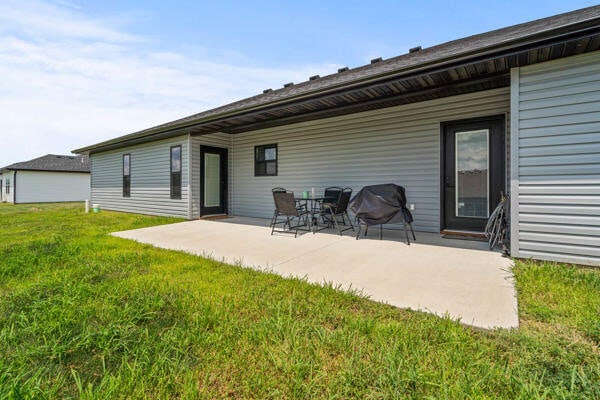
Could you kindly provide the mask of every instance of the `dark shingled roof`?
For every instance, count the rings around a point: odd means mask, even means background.
[[[441,65],[462,60],[466,61],[489,54],[518,46],[523,46],[543,40],[547,35],[566,33],[577,30],[581,24],[600,23],[600,5],[582,9],[472,36],[404,54],[396,57],[299,83],[263,93],[219,107],[90,146],[75,150],[76,154],[141,137],[229,117],[255,110],[290,103],[311,97],[325,95],[334,91],[351,87],[391,76],[399,76],[428,68],[435,65]]]
[[[504,43],[509,43],[513,40],[534,34],[538,34],[587,19],[600,17],[600,5],[588,8],[488,32],[449,42],[402,55],[372,64],[361,66],[342,73],[337,73],[325,76],[318,79],[295,84],[289,87],[276,90],[248,98],[148,129],[167,127],[186,121],[200,120],[204,118],[268,103],[294,96],[322,90],[341,84],[345,84],[425,64],[431,61],[441,59],[459,54],[468,54],[474,51]]]
[[[27,161],[15,163],[2,168],[2,170],[20,170],[41,171],[64,172],[90,172],[90,164],[88,156],[80,155],[75,156],[69,155],[58,155],[49,154]]]

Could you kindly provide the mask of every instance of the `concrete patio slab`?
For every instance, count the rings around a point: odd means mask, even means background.
[[[221,220],[199,220],[113,233],[113,235],[167,249],[179,250],[233,264],[238,263],[244,266],[272,272],[286,277],[291,276],[306,278],[310,282],[321,284],[327,282],[360,290],[374,300],[400,307],[429,312],[439,315],[449,315],[465,324],[481,328],[514,328],[518,326],[517,302],[511,270],[512,261],[501,254],[487,249],[487,243],[452,239],[443,239],[437,234],[417,232],[417,241],[408,246],[403,240],[404,235],[401,231],[384,230],[384,240],[379,240],[379,229],[372,230],[367,238],[356,241],[351,232],[345,232],[345,236],[328,233],[306,233],[295,238],[291,235],[279,234],[271,236],[267,220],[254,218],[233,217]]]

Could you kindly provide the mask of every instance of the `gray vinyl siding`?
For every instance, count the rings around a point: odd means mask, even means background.
[[[189,218],[188,195],[188,135],[179,137],[107,151],[90,155],[92,177],[91,182],[92,203],[100,204],[102,209],[143,214]],[[182,199],[170,199],[170,147],[175,145],[182,145]],[[122,197],[122,163],[124,154],[131,154],[131,197]]]
[[[512,256],[594,265],[600,265],[600,51],[583,55],[516,69],[512,73],[513,134],[512,231]]]
[[[504,114],[508,115],[510,107],[509,88],[502,88],[407,105],[300,123],[232,135],[230,158],[230,181],[234,182],[230,195],[230,213],[237,215],[260,217],[271,217],[273,211],[271,188],[281,186],[300,193],[313,187],[319,194],[328,186],[352,187],[355,193],[365,185],[392,182],[405,186],[410,204],[414,203],[416,207],[414,213],[416,230],[435,232],[440,231],[440,123],[474,117]],[[278,143],[278,176],[268,177],[254,177],[254,145]]]
[[[200,147],[203,145],[207,146],[225,148],[230,150],[232,139],[231,135],[223,133],[216,133],[212,134],[191,137],[191,159],[190,163],[191,167],[191,188],[192,192],[191,211],[191,218],[198,218],[200,215],[200,187],[201,183],[200,172]],[[228,193],[232,193],[233,185],[231,174],[228,175],[229,182]],[[231,163],[232,161],[231,154],[229,154],[229,166],[228,171],[231,171]],[[230,208],[230,201],[227,207]],[[232,196],[228,196],[229,200]]]

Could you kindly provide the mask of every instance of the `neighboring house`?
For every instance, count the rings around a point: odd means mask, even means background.
[[[271,217],[273,210],[271,188],[281,186],[300,192],[314,187],[318,192],[331,185],[360,189],[364,185],[391,182],[405,186],[410,203],[414,204],[415,230],[431,232],[450,231],[482,231],[487,218],[505,192],[511,195],[510,234],[512,256],[600,265],[600,5],[465,38],[425,49],[415,48],[408,53],[388,60],[374,59],[371,64],[352,69],[340,68],[337,73],[290,85],[198,114],[73,151],[91,156],[92,200],[106,209],[195,219],[201,216],[220,213],[244,216]]]
[[[19,203],[61,202],[76,201],[82,201],[90,198],[90,165],[88,156],[55,155],[50,154],[27,161],[13,164],[0,169],[0,179],[2,183],[1,196],[2,202]]]

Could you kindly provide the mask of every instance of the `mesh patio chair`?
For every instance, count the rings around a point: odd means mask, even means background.
[[[323,223],[328,223],[324,215],[323,211],[328,210],[329,206],[336,205],[338,201],[343,189],[340,187],[332,187],[334,186],[325,188],[323,196],[325,198],[318,204],[319,206],[318,214],[322,217]],[[320,230],[325,229],[329,226],[324,227]]]
[[[323,219],[327,222],[328,226],[336,228],[340,235],[345,231],[350,229],[354,231],[354,227],[349,216],[347,211],[352,192],[352,188],[344,188],[340,192],[337,203],[324,203],[321,212]],[[340,225],[347,226],[346,228],[342,229]]]
[[[284,188],[280,187],[277,187],[272,189],[272,193],[282,192],[284,193],[288,191]],[[275,208],[269,227],[272,227],[276,219],[277,214],[277,210]]]
[[[281,187],[275,187],[277,188],[273,188],[272,191],[273,193],[278,192],[284,192],[282,193],[290,192],[286,189]],[[271,222],[269,226],[271,227],[275,218],[277,214],[277,210],[274,210],[274,214],[272,218]],[[306,208],[306,204],[299,204],[297,201],[297,207],[300,208]]]
[[[314,230],[313,232],[315,233],[322,230],[330,228],[328,221],[324,216],[324,210],[327,210],[329,206],[337,204],[337,202],[342,191],[342,187],[327,187],[324,191],[323,196],[316,201],[312,202],[311,210],[312,219],[312,223]],[[319,219],[322,219],[323,226],[319,224]]]
[[[329,187],[324,190],[324,195],[323,197],[327,198],[328,200],[329,201],[324,201],[324,204],[334,204],[339,198],[343,190],[341,187]],[[333,201],[328,199],[334,199],[336,199]]]
[[[285,191],[286,192],[273,190],[273,197],[275,205],[275,210],[273,219],[271,225],[272,228],[271,235],[276,232],[283,233],[294,233],[295,237],[297,237],[298,231],[310,231],[309,219],[309,213],[306,207],[297,205],[293,192]],[[283,229],[276,229],[277,225],[281,224],[283,224]],[[280,216],[284,219],[279,220]]]

